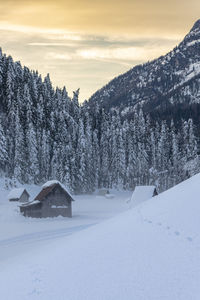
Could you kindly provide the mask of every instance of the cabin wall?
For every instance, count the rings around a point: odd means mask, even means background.
[[[158,195],[158,193],[156,189],[155,188],[153,195],[153,197]]]
[[[42,205],[40,204],[38,205],[33,205],[26,207],[20,207],[20,212],[26,217],[41,218],[42,216],[42,208],[41,210]]]
[[[22,202],[28,202],[29,201],[29,197],[27,193],[25,192],[24,191],[22,195],[19,199],[19,203],[20,202],[24,203]]]
[[[57,187],[43,200],[42,213],[42,217],[56,217],[60,215],[60,216],[67,217],[72,217],[71,200],[59,187]]]

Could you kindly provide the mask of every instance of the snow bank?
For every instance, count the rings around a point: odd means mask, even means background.
[[[115,198],[115,195],[113,194],[107,194],[104,196],[108,199],[112,199]]]

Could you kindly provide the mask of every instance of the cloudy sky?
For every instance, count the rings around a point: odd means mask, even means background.
[[[192,26],[195,21],[200,18],[200,0],[194,0],[90,0],[0,0],[0,45],[5,53],[12,55],[15,60],[20,60],[22,64],[37,70],[43,75],[50,73],[53,85],[61,87],[65,84],[70,95],[74,89],[81,88],[80,101],[86,99],[114,77],[126,71],[135,65],[152,59],[164,54],[178,44]]]

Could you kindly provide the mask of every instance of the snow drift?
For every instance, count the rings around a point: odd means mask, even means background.
[[[62,237],[48,243],[44,246],[33,249],[23,256],[19,255],[1,265],[0,278],[2,299],[11,300],[21,300],[34,299],[49,300],[53,299],[60,300],[70,299],[77,300],[130,300],[166,300],[186,300],[191,299],[196,300],[200,298],[200,241],[199,237],[200,219],[200,173],[175,187],[145,202],[133,209],[109,220],[67,237]]]

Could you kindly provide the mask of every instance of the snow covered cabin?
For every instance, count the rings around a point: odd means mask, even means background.
[[[62,184],[58,181],[52,180],[43,185],[42,189],[32,202],[26,203],[20,206],[20,211],[24,216],[37,218],[54,217],[60,216],[67,217],[72,217],[72,201],[75,201],[70,194]]]
[[[132,207],[136,206],[141,203],[157,195],[159,195],[158,194],[157,190],[155,186],[136,186],[131,198],[131,203]]]
[[[9,194],[8,195],[8,200],[11,201],[28,202],[29,200],[30,195],[29,194],[25,188],[16,188],[12,190],[11,190]]]

